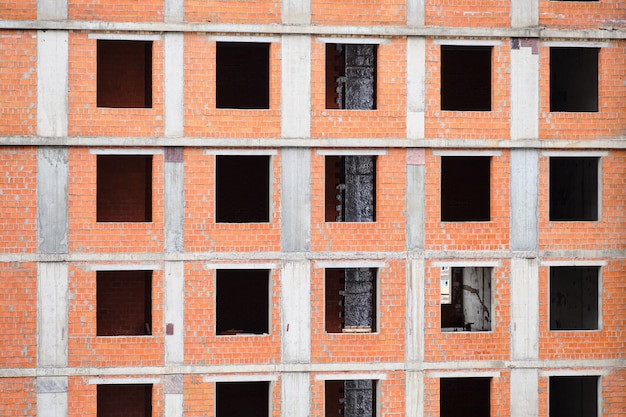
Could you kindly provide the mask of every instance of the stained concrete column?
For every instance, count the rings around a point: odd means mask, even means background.
[[[407,371],[405,375],[406,412],[406,416],[415,417],[424,417],[424,371]]]
[[[68,415],[68,381],[67,377],[38,377],[36,381],[37,397],[37,407],[36,414],[40,417],[60,417]]]
[[[168,365],[184,364],[184,262],[165,261],[164,266],[164,311],[163,311],[165,327],[165,364]]]
[[[510,4],[511,10],[511,26],[515,28],[522,27],[531,27],[538,26],[539,22],[539,0],[511,0]]]
[[[67,136],[68,126],[68,31],[37,31],[37,136],[62,137]]]
[[[426,58],[426,39],[422,37],[408,37],[406,47],[407,71],[406,75],[407,79],[407,138],[412,139],[417,139],[424,138],[425,103],[426,97],[425,88]]]
[[[163,35],[164,37],[164,135],[167,137],[182,137],[184,133],[184,35],[181,33],[167,33]]]
[[[424,26],[425,22],[425,0],[407,0],[406,4],[407,24],[408,27]]]
[[[512,149],[510,155],[510,235],[512,251],[538,251],[538,201],[539,157],[537,149]]]
[[[525,139],[537,139],[539,132],[539,50],[538,39],[511,38],[511,121],[510,134],[512,140]]]
[[[539,340],[539,286],[538,281],[539,275],[538,258],[512,258],[511,263],[511,286],[510,290],[511,298],[511,361],[535,360],[539,358],[538,346]]]
[[[510,385],[511,389],[510,396],[511,400],[510,411],[510,417],[537,417],[539,414],[539,377],[537,369],[515,369],[511,369],[510,380]]]
[[[284,261],[281,271],[281,298],[280,302],[281,312],[281,361],[287,363],[309,363],[311,356],[311,300],[310,296],[311,290],[310,261]]]
[[[406,222],[407,250],[424,250],[425,237],[424,233],[425,219],[425,149],[407,149],[406,166]]]
[[[288,252],[301,252],[310,250],[311,228],[311,203],[310,199],[311,189],[310,181],[311,175],[311,150],[307,148],[302,149],[296,148],[283,148],[281,152],[281,250]]]
[[[164,19],[166,23],[180,23],[184,21],[184,0],[164,0]],[[181,77],[182,79],[182,72]]]
[[[68,0],[37,0],[37,20],[66,20],[68,15]]]
[[[406,295],[406,358],[407,362],[423,362],[424,358],[424,334],[425,328],[424,301],[425,262],[423,258],[416,258],[414,259],[409,259],[407,266]]]
[[[67,147],[39,147],[37,151],[37,245],[39,253],[52,254],[68,253],[68,231],[69,227],[68,212],[68,180],[69,172],[68,163],[69,153]]]
[[[66,367],[68,355],[68,264],[63,262],[42,262],[38,263],[37,286],[37,367]]]
[[[283,35],[281,43],[281,135],[285,138],[310,138],[311,112],[311,37],[303,35]]]
[[[309,417],[311,414],[309,410],[310,398],[310,378],[309,373],[299,372],[290,372],[281,374],[281,381],[280,385],[281,391],[281,404],[280,408],[281,412],[281,417]]]
[[[184,252],[184,147],[166,147],[165,152],[164,175],[164,231],[165,235],[164,248],[165,252],[170,253],[179,253]]]

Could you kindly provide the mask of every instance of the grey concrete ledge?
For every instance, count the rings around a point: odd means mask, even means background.
[[[317,363],[287,364],[237,365],[185,365],[157,367],[70,367],[48,368],[14,368],[0,369],[0,378],[37,377],[92,376],[98,377],[115,376],[140,375],[144,377],[165,377],[174,374],[249,374],[264,373],[273,374],[299,372],[312,372],[316,373],[335,372],[351,372],[438,371],[482,370],[537,369],[618,369],[626,367],[626,359],[575,359],[571,360],[504,361],[477,361],[423,362]]]
[[[61,254],[0,254],[0,263],[21,262],[75,262],[85,263],[108,262],[153,262],[184,261],[190,262],[249,261],[326,261],[347,260],[376,261],[393,259],[400,260],[422,259],[439,260],[453,259],[466,260],[539,259],[626,259],[626,251],[617,249],[604,249],[600,249],[527,252],[509,251],[445,251],[349,252],[196,252],[174,253],[83,253]]]
[[[458,138],[454,139],[436,138],[428,138],[412,139],[392,137],[388,138],[349,138],[339,139],[317,138],[300,138],[296,139],[278,138],[251,139],[247,138],[210,138],[202,137],[198,138],[184,137],[180,138],[152,137],[65,137],[55,138],[35,136],[0,136],[0,146],[74,146],[97,147],[161,147],[166,146],[189,147],[224,148],[238,147],[243,148],[279,148],[283,147],[296,148],[331,148],[335,147],[352,148],[433,148],[508,149],[626,149],[626,135],[610,138],[579,140],[555,139],[550,138],[540,139],[515,140],[503,139],[480,139]]]
[[[0,29],[29,30],[68,30],[101,31],[167,32],[237,33],[274,34],[320,35],[325,36],[333,35],[340,36],[389,36],[393,37],[412,36],[443,37],[466,37],[501,38],[516,37],[570,39],[626,39],[626,27],[605,27],[589,29],[565,29],[538,27],[514,28],[444,27],[421,26],[417,27],[384,25],[362,26],[298,25],[274,24],[227,24],[205,23],[174,23],[152,22],[139,23],[129,22],[81,21],[59,20],[55,21],[33,20],[0,20]]]

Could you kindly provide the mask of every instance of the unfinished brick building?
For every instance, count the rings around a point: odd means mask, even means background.
[[[0,0],[0,415],[62,417],[156,416],[273,417],[459,417],[623,417],[626,413],[626,7],[624,0],[570,1],[526,0],[359,0]]]

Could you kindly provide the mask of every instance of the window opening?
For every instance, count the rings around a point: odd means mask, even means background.
[[[362,155],[360,156],[326,156],[325,163],[325,222],[375,222],[376,180],[376,157],[371,155]]]
[[[376,61],[377,45],[371,44],[326,44],[326,109],[376,110]]]
[[[336,269],[325,269],[326,333],[364,333],[376,331],[376,286],[377,268],[354,268]]]
[[[103,384],[97,386],[97,417],[114,417],[123,416],[150,417],[152,414],[152,384]]]
[[[599,377],[595,376],[552,376],[549,380],[549,417],[598,417],[598,383]]]
[[[270,43],[217,42],[216,49],[216,108],[251,109],[269,109],[269,87],[270,83],[269,56]]]
[[[490,417],[490,392],[491,378],[485,377],[467,377],[463,378],[440,378],[440,417]]]
[[[240,156],[216,155],[216,222],[221,223],[248,223],[269,222],[270,184],[270,156]]]
[[[550,162],[550,221],[598,221],[598,204],[599,198],[598,175],[599,157],[551,157]]]
[[[152,271],[131,271],[97,271],[96,275],[97,285],[96,291],[97,317],[97,336],[148,335],[152,335]]]
[[[492,318],[492,268],[482,267],[441,267],[441,331],[490,331]]]
[[[97,107],[122,108],[152,108],[152,41],[108,40],[97,40]]]
[[[216,417],[269,417],[269,391],[270,383],[266,381],[258,382],[216,382]]]
[[[593,330],[598,329],[598,294],[599,267],[565,266],[567,267],[550,267],[550,330]]]
[[[216,271],[217,279],[216,312],[216,334],[221,335],[248,334],[269,334],[269,270],[261,269],[225,269]]]
[[[490,221],[490,166],[491,156],[443,156],[441,160],[441,221]]]
[[[152,222],[152,156],[133,156],[97,155],[97,212],[96,217],[98,222]]]
[[[565,47],[551,47],[550,52],[550,112],[598,112],[598,62],[599,48]]]
[[[441,109],[453,111],[491,111],[491,60],[492,46],[459,46],[441,45]]]
[[[325,417],[374,417],[376,414],[376,380],[329,380],[325,382]]]

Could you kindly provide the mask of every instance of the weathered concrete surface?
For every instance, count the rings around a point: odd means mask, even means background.
[[[295,252],[306,251],[310,250],[311,230],[311,198],[310,171],[311,151],[307,149],[283,148],[281,154],[281,250],[288,252]]]
[[[68,31],[37,31],[37,132],[38,136],[55,137],[62,137],[67,136],[68,126]]]
[[[534,251],[538,249],[538,182],[539,176],[538,151],[533,149],[512,149],[510,157],[510,203],[510,228],[511,250],[516,251]]]
[[[68,212],[68,182],[69,170],[68,166],[69,152],[66,147],[39,147],[37,151],[37,238],[38,252],[48,254],[59,254],[68,252],[68,231],[69,227]]]
[[[309,261],[289,261],[283,263],[281,271],[281,289],[280,293],[281,319],[281,360],[285,363],[309,363],[311,356],[311,303],[310,290],[311,286],[310,265]]]
[[[40,262],[38,266],[37,283],[37,366],[42,367],[67,367],[68,353],[68,264],[63,262]]]
[[[281,39],[281,134],[282,138],[305,138],[310,137],[311,125],[311,40],[309,36],[295,35],[283,35]]]

